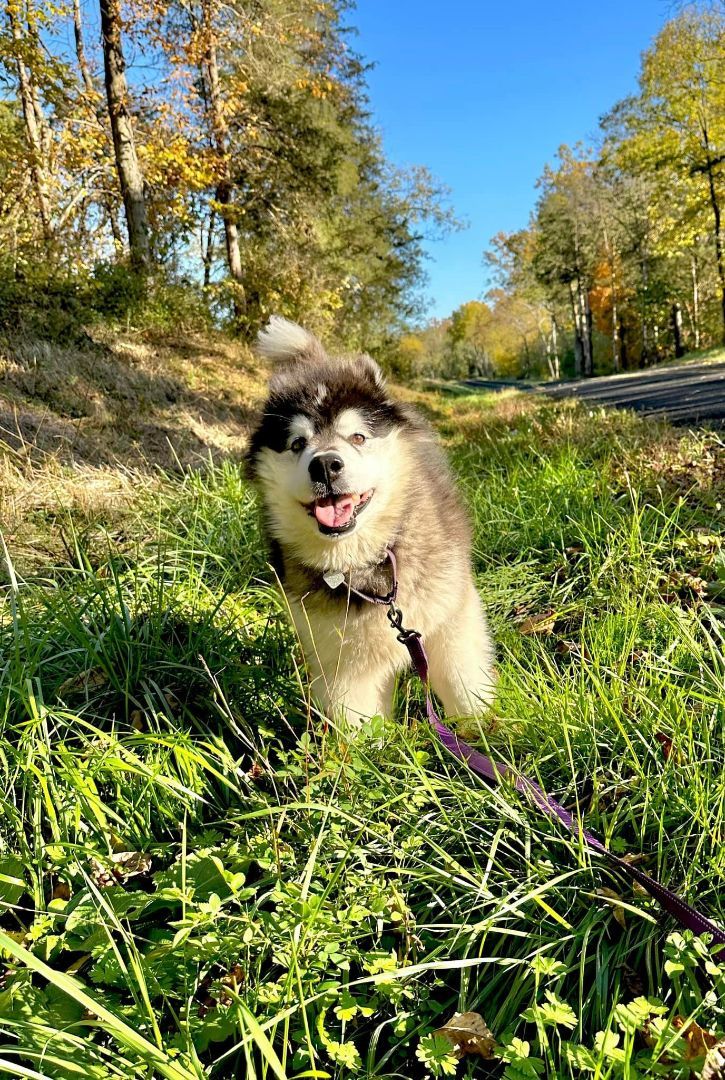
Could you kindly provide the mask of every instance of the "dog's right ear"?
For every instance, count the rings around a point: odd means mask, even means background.
[[[285,364],[297,359],[312,360],[323,359],[325,355],[323,347],[314,335],[297,324],[280,316],[273,315],[258,335],[256,344],[257,350],[262,356],[276,364]]]

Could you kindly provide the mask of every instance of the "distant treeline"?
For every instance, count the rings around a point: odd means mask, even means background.
[[[496,286],[480,301],[468,302],[446,319],[401,339],[397,361],[401,373],[441,375],[576,376],[635,368],[725,341],[725,4],[686,8],[666,24],[642,59],[638,93],[616,104],[600,121],[601,138],[596,151],[561,146],[555,168],[546,167],[538,183],[540,194],[527,229],[494,237],[484,257]]]
[[[386,161],[367,111],[364,60],[351,49],[346,0],[58,0],[2,0],[0,7],[0,324],[40,323],[43,329],[60,329],[95,311],[118,318],[140,313],[174,325],[205,318],[251,333],[272,310],[295,317],[351,346],[383,347],[417,311],[424,232],[452,224],[439,190],[424,169],[396,170]]]

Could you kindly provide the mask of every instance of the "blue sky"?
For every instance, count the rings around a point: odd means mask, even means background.
[[[598,117],[620,98],[635,90],[640,55],[673,10],[668,0],[521,0],[515,2],[480,0],[450,0],[445,4],[431,0],[360,0],[349,20],[358,28],[357,49],[377,66],[369,73],[370,103],[389,158],[397,165],[424,164],[451,189],[454,208],[469,224],[469,229],[429,245],[429,315],[444,316],[465,300],[479,297],[487,285],[481,255],[491,235],[525,226],[536,197],[535,181],[560,145],[595,137]]]

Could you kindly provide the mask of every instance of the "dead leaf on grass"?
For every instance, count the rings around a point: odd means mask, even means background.
[[[561,639],[557,642],[555,650],[557,654],[561,656],[570,657],[574,660],[585,660],[587,661],[591,659],[590,654],[585,645],[575,641],[565,639]]]
[[[629,852],[621,856],[621,861],[630,865],[636,865],[647,860],[647,854],[642,852]]]
[[[90,875],[91,879],[98,888],[104,889],[123,882],[129,878],[145,873],[152,867],[152,857],[147,853],[128,851],[120,851],[112,854],[108,859],[106,864],[96,857],[91,857],[89,864]]]
[[[441,1028],[436,1030],[435,1034],[449,1041],[458,1057],[477,1056],[487,1059],[495,1057],[496,1040],[482,1017],[476,1012],[455,1013]]]
[[[246,977],[244,969],[237,963],[226,975],[221,978],[220,985],[219,1004],[231,1004],[240,989],[244,985]]]
[[[673,740],[669,736],[662,732],[656,732],[654,736],[657,742],[660,744],[665,761],[672,760],[677,763],[682,763],[682,755],[674,746]]]
[[[97,668],[82,672],[65,680],[60,686],[57,691],[58,697],[63,697],[69,694],[87,691],[105,686],[108,681],[107,674],[102,670]]]
[[[722,1040],[715,1045],[711,1047],[708,1051],[702,1071],[701,1076],[701,1080],[725,1080],[725,1040]]]
[[[708,591],[708,583],[701,576],[684,571],[675,570],[668,574],[659,589],[661,599],[667,603],[679,603],[685,606],[692,606],[700,603]]]
[[[621,903],[622,897],[612,889],[604,887],[596,890],[596,895],[609,903],[612,909],[612,913],[615,919],[622,928],[626,929],[625,911]]]
[[[556,621],[556,613],[552,612],[546,612],[530,616],[522,621],[518,627],[521,634],[529,636],[538,635],[552,635]]]
[[[687,1051],[684,1059],[688,1061],[705,1057],[720,1041],[719,1037],[710,1033],[704,1029],[693,1020],[689,1021],[681,1016],[676,1016],[672,1022],[674,1028],[680,1032],[687,1045]]]
[[[134,876],[145,873],[149,870],[152,864],[152,857],[147,853],[131,851],[122,851],[111,854],[111,861],[114,865],[114,872],[124,878]]]
[[[105,889],[117,884],[117,880],[113,872],[94,856],[89,861],[89,874],[92,882],[100,889]]]

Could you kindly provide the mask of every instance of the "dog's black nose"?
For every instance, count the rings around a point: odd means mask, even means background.
[[[344,467],[344,462],[338,454],[333,452],[316,454],[312,459],[309,465],[309,473],[313,482],[323,484],[330,487],[335,479],[339,476]]]

